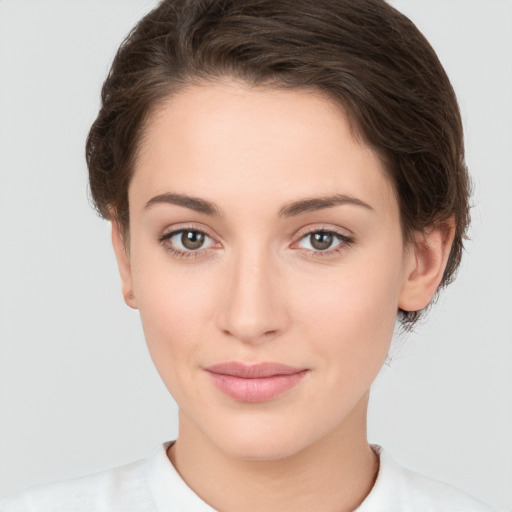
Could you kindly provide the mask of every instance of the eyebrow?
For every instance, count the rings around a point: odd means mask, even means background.
[[[307,213],[329,208],[336,206],[348,204],[359,206],[372,211],[374,210],[370,205],[357,198],[343,194],[336,194],[331,196],[315,197],[292,202],[284,206],[279,212],[279,217],[292,217]],[[222,215],[220,209],[214,204],[204,199],[190,196],[185,194],[171,193],[166,193],[155,196],[146,203],[144,208],[147,209],[157,204],[171,204],[184,207],[206,215],[218,217]]]
[[[304,213],[312,212],[333,207],[336,206],[348,204],[359,206],[372,211],[374,210],[369,204],[357,198],[343,194],[337,194],[330,196],[308,198],[290,203],[282,208],[279,213],[279,217],[290,217],[297,216]]]
[[[203,199],[184,194],[168,193],[164,193],[154,197],[147,202],[144,208],[147,209],[157,204],[171,204],[187,208],[209,216],[220,216],[221,214],[219,209],[212,203]]]

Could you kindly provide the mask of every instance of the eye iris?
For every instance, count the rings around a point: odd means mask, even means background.
[[[320,250],[325,250],[329,248],[333,242],[333,235],[329,233],[321,232],[310,235],[311,244],[315,249]]]
[[[181,242],[186,249],[193,250],[200,248],[203,245],[205,236],[204,234],[196,231],[183,231],[181,238]]]

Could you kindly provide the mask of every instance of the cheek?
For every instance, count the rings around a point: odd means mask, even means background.
[[[301,293],[295,295],[296,320],[301,326],[301,332],[307,332],[306,338],[316,340],[312,348],[323,360],[341,363],[343,370],[351,374],[366,372],[372,374],[378,371],[386,356],[392,336],[398,308],[398,298],[401,285],[401,254],[379,260],[365,261],[359,260],[357,264],[338,267],[335,272],[321,280],[313,279],[303,282]]]
[[[165,373],[170,377],[172,372],[180,371],[179,361],[193,362],[195,354],[200,353],[197,349],[203,339],[208,339],[203,332],[212,314],[212,308],[215,301],[212,295],[215,288],[211,278],[207,272],[200,273],[194,268],[188,268],[169,261],[167,255],[141,255],[133,255],[132,262],[134,290],[148,347],[154,362],[163,378]]]

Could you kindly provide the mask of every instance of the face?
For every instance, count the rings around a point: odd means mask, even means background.
[[[406,301],[409,283],[417,257],[403,245],[397,201],[380,160],[370,148],[354,138],[343,113],[334,104],[311,91],[259,90],[234,82],[189,87],[167,101],[148,123],[129,190],[130,218],[129,256],[117,249],[125,291],[134,291],[130,304],[139,309],[149,350],[159,373],[180,407],[180,435],[200,436],[228,454],[249,459],[286,457],[354,424],[363,429],[367,393],[387,354],[398,308]]]

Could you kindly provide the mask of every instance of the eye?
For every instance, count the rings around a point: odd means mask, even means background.
[[[160,242],[164,243],[170,251],[180,254],[193,252],[197,252],[199,250],[204,250],[214,246],[214,241],[205,233],[199,230],[193,229],[182,229],[164,235],[160,238]]]
[[[297,244],[300,248],[315,252],[323,252],[332,253],[344,246],[350,244],[353,240],[349,237],[335,231],[327,230],[318,230],[308,233],[302,237]]]

